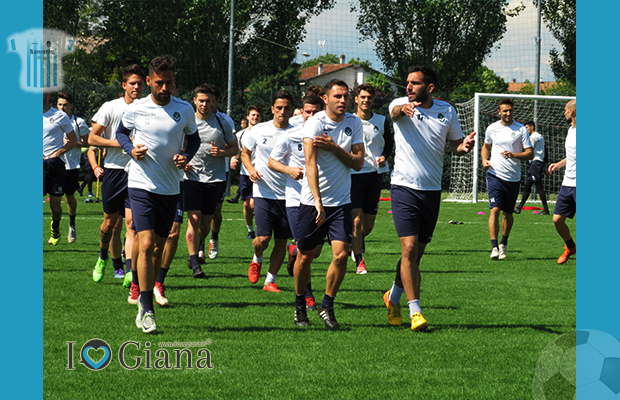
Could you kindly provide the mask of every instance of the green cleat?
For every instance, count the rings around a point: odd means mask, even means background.
[[[54,230],[52,227],[53,221],[52,224],[50,226],[51,231],[51,235],[47,243],[55,246],[59,243],[61,235],[60,232],[60,230]]]
[[[108,259],[104,260],[103,260],[99,258],[97,262],[93,271],[93,281],[96,283],[100,282],[103,279],[105,271],[105,267]]]
[[[128,271],[130,272],[125,273],[123,283],[123,288],[129,288],[131,287],[132,277],[132,270]]]

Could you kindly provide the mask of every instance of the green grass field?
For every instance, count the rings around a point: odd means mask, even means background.
[[[127,303],[128,292],[114,276],[110,261],[103,282],[92,283],[92,270],[98,255],[98,232],[102,217],[101,203],[85,204],[79,201],[76,244],[66,243],[68,216],[63,215],[61,243],[55,247],[48,245],[50,216],[48,204],[44,205],[43,227],[44,235],[44,377],[43,398],[48,399],[443,399],[532,399],[531,382],[536,361],[546,345],[562,334],[575,330],[575,258],[560,267],[555,263],[564,245],[554,229],[551,217],[524,212],[516,216],[506,261],[489,260],[488,204],[443,203],[435,235],[422,261],[422,308],[430,326],[426,332],[411,332],[406,319],[401,327],[388,326],[382,295],[392,284],[400,247],[393,225],[389,202],[381,202],[375,229],[366,241],[368,275],[356,275],[353,261],[336,299],[335,311],[342,328],[338,331],[327,331],[317,313],[309,313],[311,326],[303,329],[294,325],[294,282],[283,267],[277,281],[283,292],[272,293],[261,291],[267,265],[257,285],[250,284],[246,274],[253,250],[242,217],[242,205],[224,203],[219,257],[202,267],[209,279],[194,280],[186,265],[187,249],[183,238],[166,281],[170,308],[156,307],[158,334],[146,336],[134,324],[137,307]],[[163,358],[162,342],[207,342],[213,369],[184,368],[164,370],[154,368],[156,358]],[[82,345],[94,338],[105,340],[111,348],[112,361],[101,371],[91,371],[79,363]],[[317,302],[321,300],[332,249],[326,246],[320,258],[313,263],[312,280]],[[124,354],[126,363],[133,366],[141,355],[140,367],[126,371],[118,361],[118,349],[127,341],[140,342],[140,351],[132,344]],[[73,342],[73,370],[68,370],[68,342]],[[199,347],[190,347],[195,362]],[[149,354],[153,365],[149,370],[145,359]],[[462,225],[447,224],[449,220],[464,221]],[[568,222],[574,233],[576,221]]]

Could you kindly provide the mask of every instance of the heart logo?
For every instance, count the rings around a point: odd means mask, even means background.
[[[100,370],[104,368],[108,365],[111,360],[111,351],[109,345],[105,341],[98,339],[93,339],[84,344],[81,353],[81,363],[88,368],[92,370]],[[90,349],[96,354],[99,350],[103,350],[104,352],[103,356],[98,361],[94,361],[89,354]]]

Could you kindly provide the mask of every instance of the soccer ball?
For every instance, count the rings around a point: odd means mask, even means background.
[[[561,399],[579,399],[620,400],[620,341],[608,334],[597,330],[579,330],[574,332],[563,335],[547,346],[537,362],[532,386],[534,400]]]

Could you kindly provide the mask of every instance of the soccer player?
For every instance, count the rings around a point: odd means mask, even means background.
[[[446,141],[449,141],[452,152],[459,156],[467,154],[475,145],[474,132],[464,139],[455,109],[449,103],[430,97],[437,86],[436,74],[431,68],[424,66],[413,66],[408,69],[407,86],[407,96],[395,99],[389,106],[390,114],[394,128],[395,158],[391,181],[391,193],[394,224],[401,243],[401,257],[397,264],[395,280],[391,289],[384,293],[383,299],[388,311],[388,323],[392,325],[400,325],[402,321],[400,302],[403,291],[406,295],[412,330],[419,331],[427,328],[427,322],[420,307],[421,274],[419,266],[425,250],[432,238],[436,224],[441,202],[441,181]]]
[[[186,241],[189,255],[188,260],[188,266],[193,272],[194,278],[204,278],[205,275],[200,266],[198,255],[200,242],[204,242],[210,230],[213,217],[215,213],[217,204],[222,197],[226,187],[226,162],[225,158],[238,153],[237,143],[233,132],[233,128],[227,120],[220,118],[213,112],[217,94],[217,88],[212,85],[204,84],[196,88],[193,100],[196,106],[195,116],[201,141],[200,148],[188,166],[185,171],[183,186],[184,208],[188,217],[188,225],[186,233]]]
[[[327,108],[307,120],[303,128],[303,145],[305,158],[306,176],[302,184],[299,213],[297,222],[298,252],[294,267],[295,287],[295,324],[302,326],[309,325],[304,292],[310,279],[311,265],[317,246],[328,233],[331,242],[333,257],[327,271],[325,295],[317,311],[327,328],[334,329],[339,327],[334,312],[333,303],[345,275],[352,234],[351,193],[351,169],[360,170],[363,165],[364,156],[363,129],[361,120],[352,114],[346,112],[350,99],[348,85],[343,81],[334,79],[325,84],[323,99]]]
[[[375,89],[372,85],[365,83],[356,87],[354,100],[357,106],[356,116],[362,120],[364,132],[364,144],[365,148],[364,167],[359,171],[351,170],[351,194],[353,226],[353,234],[351,245],[353,259],[356,264],[356,274],[367,274],[365,261],[362,257],[364,238],[370,234],[373,228],[378,210],[383,179],[382,174],[390,170],[386,160],[393,150],[393,135],[386,117],[372,112],[375,95]]]
[[[285,192],[287,176],[268,169],[268,161],[271,153],[279,137],[288,134],[289,130],[293,128],[288,122],[293,110],[293,99],[291,94],[286,91],[279,91],[274,96],[271,109],[274,116],[274,120],[254,126],[250,136],[245,139],[241,159],[253,184],[254,210],[256,222],[256,237],[253,241],[254,254],[248,272],[248,277],[251,283],[255,284],[259,279],[263,260],[263,253],[267,248],[273,235],[274,244],[270,257],[270,265],[264,284],[263,290],[273,292],[281,292],[276,283],[276,278],[285,256],[287,239],[292,237],[287,217],[286,210]]]
[[[535,157],[529,134],[525,127],[520,123],[514,120],[514,102],[508,98],[498,100],[498,113],[501,119],[487,127],[484,144],[481,149],[481,158],[483,167],[487,171],[487,188],[490,212],[488,226],[492,247],[490,258],[500,260],[505,259],[508,240],[514,221],[513,213],[519,191],[521,176],[521,160],[531,160]],[[499,212],[503,210],[502,225],[502,237],[498,246],[499,222]]]
[[[571,234],[570,229],[566,223],[566,218],[574,218],[576,211],[576,100],[571,100],[566,104],[564,115],[567,120],[571,125],[569,129],[565,142],[566,158],[556,163],[551,164],[548,169],[550,174],[563,167],[566,167],[564,178],[557,198],[553,217],[553,221],[557,231],[560,236],[565,242],[564,251],[557,261],[558,264],[564,264],[571,256],[576,254],[576,245]]]
[[[523,124],[529,133],[534,153],[534,157],[530,164],[530,166],[522,196],[521,202],[514,208],[514,213],[519,214],[530,195],[532,185],[535,185],[537,193],[539,194],[543,207],[543,211],[538,214],[543,215],[549,215],[548,205],[543,183],[543,177],[546,172],[546,164],[548,160],[547,150],[545,145],[544,138],[540,134],[535,131],[535,121],[528,121]]]
[[[62,215],[61,199],[63,194],[63,186],[65,170],[65,164],[63,161],[62,156],[74,147],[77,143],[77,138],[70,120],[64,112],[50,106],[50,93],[43,93],[43,196],[47,193],[50,197],[49,201],[52,218],[51,227],[51,236],[47,243],[57,245],[60,239],[60,223]],[[67,139],[65,142],[65,135]]]
[[[181,172],[200,147],[200,138],[198,133],[194,111],[190,104],[170,95],[175,86],[174,79],[175,60],[168,56],[159,56],[149,62],[149,73],[145,80],[152,90],[150,96],[134,102],[126,109],[116,133],[118,142],[125,151],[132,156],[128,179],[128,188],[132,213],[137,235],[138,256],[136,261],[139,280],[140,292],[136,325],[148,334],[157,330],[153,306],[153,290],[161,263],[162,251],[173,222],[179,191]],[[179,154],[185,139],[187,139],[186,154]],[[134,130],[133,144],[129,137]]]
[[[72,114],[73,106],[73,97],[70,93],[64,92],[58,92],[57,105],[58,110],[65,112],[71,121],[72,126],[78,140],[77,145],[62,156],[66,168],[64,176],[64,181],[63,190],[67,204],[67,210],[70,220],[69,225],[68,242],[73,244],[76,240],[76,229],[75,225],[77,206],[77,201],[74,194],[79,187],[79,177],[80,163],[82,156],[81,147],[88,147],[88,137],[90,130],[88,126],[84,120]]]
[[[292,235],[295,241],[299,240],[297,220],[299,212],[301,187],[304,176],[305,158],[303,147],[303,131],[300,126],[290,130],[286,135],[280,136],[270,155],[268,167],[273,170],[288,175],[285,191],[287,217]],[[306,120],[324,108],[324,101],[316,95],[309,95],[304,98],[302,106],[302,117]],[[291,242],[287,247],[290,259],[287,263],[287,269],[290,275],[294,276],[293,268],[297,253],[297,246],[295,242]],[[315,299],[312,292],[311,283],[309,279],[305,292],[306,307],[308,311],[316,311]],[[323,244],[318,244],[314,257],[319,258]]]
[[[124,68],[122,87],[124,91],[123,97],[104,103],[92,119],[92,129],[88,139],[89,145],[106,149],[106,155],[103,167],[97,165],[96,160],[91,160],[91,166],[97,178],[102,178],[102,198],[104,218],[100,228],[100,246],[99,256],[93,272],[93,282],[99,282],[103,279],[108,258],[108,249],[111,256],[116,278],[124,278],[124,287],[132,282],[137,286],[137,276],[133,278],[132,268],[132,246],[135,239],[135,232],[132,228],[133,222],[128,198],[127,183],[127,173],[125,169],[131,158],[119,145],[116,139],[116,132],[124,112],[128,105],[141,97],[144,86],[144,73],[140,67],[134,64]],[[123,216],[125,220],[125,271],[123,270],[121,233]]]

